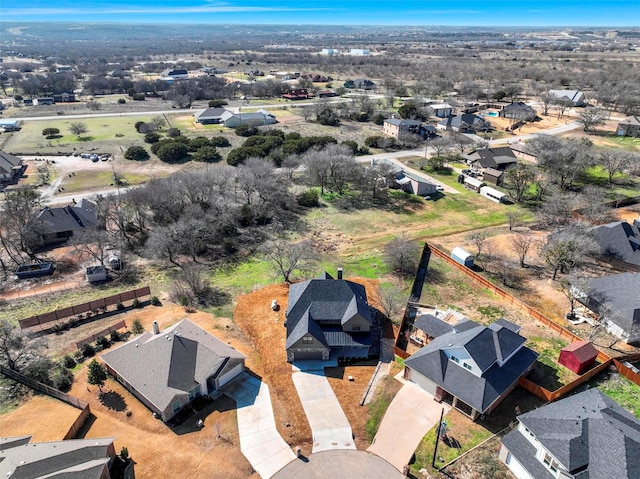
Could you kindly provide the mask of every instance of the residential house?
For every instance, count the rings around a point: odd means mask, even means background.
[[[410,134],[414,134],[419,135],[422,127],[422,122],[418,120],[394,118],[384,119],[383,126],[383,133],[398,139],[401,135]]]
[[[115,438],[81,439],[35,443],[30,442],[31,436],[0,437],[0,476],[4,478],[61,478],[108,479],[115,478],[114,469],[118,460],[114,445]],[[130,462],[130,466],[125,470],[124,479],[134,479],[133,462]]]
[[[197,123],[204,124],[219,124],[223,122],[222,118],[223,114],[230,111],[223,108],[208,108],[194,115]]]
[[[608,396],[594,387],[518,416],[518,427],[503,437],[499,456],[517,479],[585,479],[605,478],[628,479],[640,477],[640,421]]]
[[[321,54],[324,55],[332,56],[337,54],[339,52],[335,49],[331,48],[324,48],[321,50]]]
[[[221,121],[225,127],[234,128],[242,124],[248,124],[254,126],[258,126],[271,124],[275,124],[277,121],[274,115],[262,109],[261,109],[256,112],[240,113],[242,112],[235,113],[228,111],[224,112],[221,116]]]
[[[526,144],[519,141],[511,144],[510,147],[517,158],[537,163],[537,155],[533,150],[532,152],[531,148]]]
[[[415,383],[434,396],[437,401],[451,401],[451,405],[475,420],[479,415],[491,413],[498,405],[516,386],[520,378],[527,375],[532,369],[538,354],[524,346],[526,339],[519,334],[520,327],[506,320],[502,319],[486,327],[467,319],[453,325],[453,329],[437,337],[405,360],[404,378]]]
[[[370,54],[370,50],[368,49],[360,49],[352,48],[351,50],[350,48],[349,55],[352,56],[367,56]]]
[[[34,103],[40,106],[41,105],[52,105],[55,103],[53,97],[41,97],[34,99]]]
[[[640,137],[640,116],[637,115],[628,117],[618,123],[616,131],[617,135],[621,136]]]
[[[317,92],[317,94],[319,98],[325,98],[334,97],[338,95],[334,92],[330,90],[322,90]]]
[[[589,279],[585,286],[574,285],[572,290],[577,300],[596,314],[602,313],[604,308],[607,312],[604,326],[608,332],[626,342],[631,344],[640,342],[640,289],[640,273],[623,273]]]
[[[293,89],[286,93],[282,95],[282,98],[289,100],[294,100],[292,101],[307,99],[309,98],[309,94],[306,88],[301,88],[297,89]]]
[[[510,166],[517,163],[517,158],[511,148],[507,147],[497,147],[495,148],[486,148],[478,149],[469,154],[462,155],[468,164],[474,167],[483,169],[490,168],[503,171]]]
[[[76,98],[74,93],[70,93],[62,92],[64,93],[57,94],[53,94],[53,102],[56,103],[64,103],[75,102]]]
[[[56,68],[56,73],[60,74],[61,73],[72,73],[75,71],[73,67],[69,66],[60,66]]]
[[[116,68],[116,69],[109,71],[106,75],[113,78],[123,78],[132,76],[132,73],[128,70],[121,68]]]
[[[22,159],[16,156],[0,151],[0,185],[10,183],[21,176],[25,168],[25,166]]]
[[[97,205],[89,200],[85,199],[81,199],[77,204],[68,205],[63,207],[46,207],[38,212],[31,221],[30,226],[35,236],[34,241],[42,245],[52,244],[65,242],[76,232],[94,228],[98,225],[98,218]]]
[[[463,114],[461,115],[451,116],[444,119],[438,123],[436,127],[441,130],[451,131],[463,133],[474,133],[480,131],[488,131],[490,128],[490,124],[481,117],[473,114]]]
[[[103,354],[102,358],[109,373],[127,388],[130,392],[164,421],[169,421],[172,417],[198,397],[212,394],[245,370],[245,356],[189,320],[185,319],[160,332],[157,322],[153,323],[153,331],[143,333],[120,346]]]
[[[344,83],[344,87],[348,89],[370,90],[374,90],[376,88],[376,84],[372,81],[364,78],[353,80],[349,80]]]
[[[287,360],[290,362],[302,360],[329,360],[331,356],[347,359],[368,358],[380,340],[380,331],[375,327],[375,313],[367,302],[366,290],[363,285],[343,279],[340,268],[336,280],[326,272],[317,278],[290,285],[286,314],[286,344]]]
[[[593,236],[600,247],[602,255],[607,257],[614,258],[627,263],[640,266],[640,220],[635,220],[631,225],[625,221],[619,221],[597,226],[592,229]]]
[[[571,106],[584,106],[585,102],[585,97],[583,92],[576,90],[550,90],[549,95],[553,97],[559,101],[564,101],[571,104]]]
[[[160,73],[161,78],[166,78],[174,80],[181,79],[188,79],[188,70],[180,68],[169,68]]]
[[[11,132],[18,131],[21,129],[19,125],[19,121],[15,120],[16,121],[12,120],[6,121],[8,120],[2,120],[4,121],[0,121],[0,132]]]
[[[523,102],[519,101],[517,102],[513,102],[508,105],[504,106],[498,113],[498,117],[513,119],[519,121],[525,122],[532,121],[537,117],[537,113],[535,109]]]
[[[437,193],[437,185],[418,175],[402,169],[395,174],[395,181],[399,188],[408,193],[420,196],[431,195]]]
[[[422,314],[417,317],[413,324],[413,330],[410,336],[410,340],[422,346],[423,345],[428,343],[434,339],[445,334],[452,332],[454,329],[452,325],[444,320],[432,314]]]
[[[447,103],[439,103],[435,104],[431,104],[427,106],[433,111],[434,116],[441,118],[446,118],[452,116],[453,109],[452,106]]]

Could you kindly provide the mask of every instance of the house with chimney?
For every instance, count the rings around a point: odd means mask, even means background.
[[[317,278],[290,285],[288,303],[286,313],[286,344],[287,360],[290,362],[302,360],[328,360],[333,357],[340,359],[367,359],[374,350],[379,350],[380,330],[375,321],[375,311],[367,302],[366,290],[363,285],[343,279],[341,268],[336,279],[326,272]]]
[[[186,318],[161,332],[157,322],[153,322],[153,331],[144,333],[101,356],[108,372],[138,399],[165,422],[170,421],[175,415],[198,397],[213,394],[245,370],[245,356]]]

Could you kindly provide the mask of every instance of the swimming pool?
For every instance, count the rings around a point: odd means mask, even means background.
[[[496,112],[488,112],[487,111],[486,116],[493,117],[497,117],[498,115],[498,113]]]

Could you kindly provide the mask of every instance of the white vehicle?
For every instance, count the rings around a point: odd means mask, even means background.
[[[436,191],[440,192],[444,192],[444,187],[441,185],[436,185]]]

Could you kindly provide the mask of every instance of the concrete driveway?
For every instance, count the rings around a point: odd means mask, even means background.
[[[433,396],[411,382],[407,382],[399,391],[389,406],[382,421],[372,445],[366,450],[381,457],[401,471],[410,459],[422,439],[428,431],[438,423],[443,408],[445,408],[445,414],[450,410],[449,406],[435,402]]]
[[[294,370],[292,378],[311,428],[313,437],[313,444],[312,453],[335,449],[356,449],[353,439],[351,427],[325,375],[324,370],[304,371],[298,371]]]
[[[271,478],[274,474],[296,458],[295,454],[277,431],[268,386],[264,383],[244,372],[222,390],[235,401],[237,406],[237,416],[241,450],[256,472],[264,479]]]

